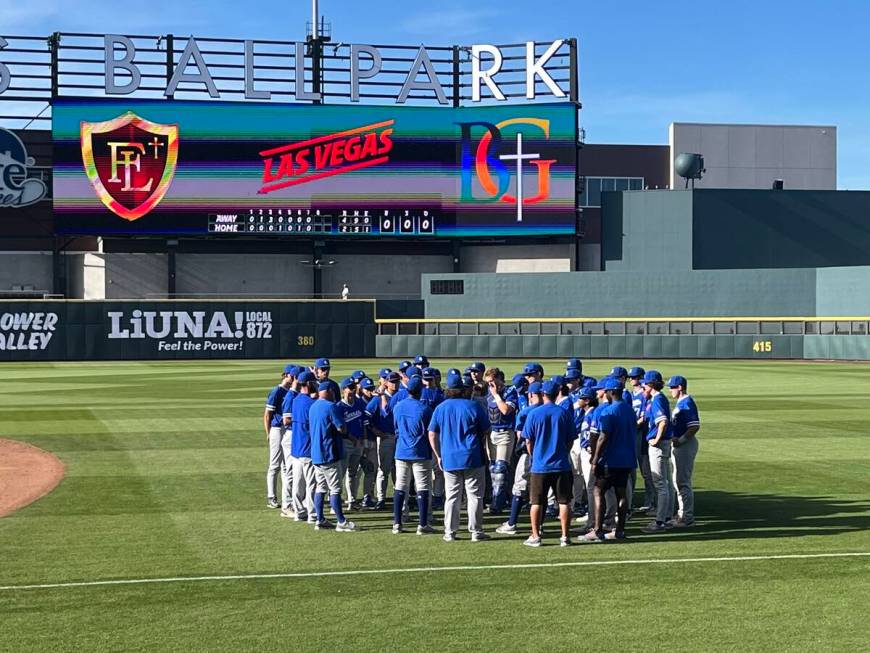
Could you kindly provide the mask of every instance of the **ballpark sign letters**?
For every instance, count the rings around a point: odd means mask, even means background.
[[[142,80],[142,71],[135,61],[137,50],[131,38],[121,35],[106,35],[104,44],[105,90],[106,95],[129,95],[139,90]],[[475,44],[466,49],[471,59],[471,102],[480,102],[483,98],[484,86],[490,98],[503,101],[507,98],[496,77],[503,68],[504,57],[500,46],[485,44]],[[181,83],[200,85],[213,98],[221,98],[212,72],[206,62],[196,39],[190,37],[164,89],[164,96],[173,97]],[[566,98],[567,94],[553,78],[546,67],[567,41],[560,39],[554,41],[538,56],[534,42],[525,42],[525,98],[532,100],[538,96],[537,82],[541,81],[551,97]],[[425,46],[420,46],[395,100],[399,104],[405,103],[412,91],[431,92],[440,104],[448,104],[447,96],[435,68],[432,57]],[[360,80],[376,78],[382,70],[382,56],[378,48],[370,45],[352,44],[347,62],[350,76],[350,102],[360,102]],[[256,88],[256,68],[254,64],[254,41],[246,40],[244,44],[244,95],[246,99],[268,100],[272,97],[270,91]],[[294,64],[305,61],[306,44],[296,41],[293,72],[296,101],[321,101],[322,94],[306,88],[304,66]]]

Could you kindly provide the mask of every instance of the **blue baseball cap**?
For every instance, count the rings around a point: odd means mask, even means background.
[[[433,379],[437,377],[435,368],[429,367],[425,367],[422,371],[422,379]]]
[[[530,394],[540,394],[542,391],[542,382],[536,381],[529,385],[528,392]]]
[[[423,375],[421,371],[417,366],[412,366],[406,370],[406,375],[410,377],[419,377]]]
[[[346,377],[340,382],[339,387],[343,390],[349,387],[356,385],[356,380],[351,377]]]
[[[588,399],[593,399],[596,395],[594,389],[590,386],[585,386],[579,391],[578,396],[579,398]]]
[[[527,380],[523,374],[515,374],[512,378],[512,384],[516,387],[523,385],[528,385]]]
[[[302,383],[307,383],[315,380],[315,377],[313,373],[307,370],[301,372],[297,378],[297,382],[298,381]]]
[[[387,381],[393,383],[397,383],[401,381],[401,375],[397,372],[393,371],[384,377]]]
[[[542,393],[548,396],[553,396],[557,395],[560,389],[561,384],[551,379],[546,381],[542,385]]]
[[[479,361],[478,362],[474,362],[468,366],[467,370],[474,371],[482,374],[486,368],[485,364]]]
[[[362,370],[356,370],[351,374],[351,378],[358,382],[358,381],[367,376],[365,372]]]
[[[404,360],[399,363],[398,368],[399,372],[403,372],[413,365],[413,363],[409,360]]]
[[[392,372],[393,371],[389,368],[381,368],[379,372],[379,377],[382,379],[386,379]]]
[[[471,387],[474,385],[474,381],[469,373],[462,375],[462,379],[464,387],[469,388],[467,387]]]
[[[667,384],[670,388],[681,386],[684,388],[687,388],[687,380],[684,376],[678,375],[673,375],[669,380]]]
[[[576,368],[568,368],[563,378],[567,381],[570,380],[577,380],[582,378],[582,374],[580,370]]]
[[[322,381],[318,386],[318,390],[319,392],[328,391],[332,389],[332,383],[329,381]]]
[[[461,376],[462,372],[457,368],[449,368],[447,371],[447,376]]]
[[[533,362],[529,362],[524,366],[523,371],[523,375],[543,374],[543,367],[539,363]]]
[[[614,376],[611,376],[606,378],[603,382],[603,389],[610,391],[622,390],[624,388],[624,384],[622,382],[619,378]]]
[[[662,376],[660,372],[655,370],[650,370],[645,373],[643,380],[643,384],[648,384],[652,382],[663,382]]]
[[[574,369],[579,370],[582,374],[582,361],[578,358],[569,358],[565,368],[569,370]]]
[[[464,386],[463,380],[461,375],[452,375],[448,374],[447,378],[446,383],[448,389],[462,389]]]
[[[365,389],[370,389],[374,387],[374,382],[368,377],[363,377],[359,382],[359,387]]]
[[[637,366],[630,368],[628,374],[629,378],[635,378],[642,377],[646,374],[644,368]]]
[[[424,355],[417,355],[413,361],[415,365],[421,365],[425,367],[429,367],[429,362],[428,358]]]
[[[596,378],[592,377],[584,376],[583,379],[583,386],[586,387],[591,387],[596,386],[598,382]]]
[[[605,389],[606,381],[607,383],[609,377],[604,377],[596,383],[595,384],[591,386],[592,390],[598,391],[603,390]]]
[[[628,377],[628,372],[625,367],[619,366],[615,366],[611,371],[610,375],[614,377]]]
[[[409,393],[416,393],[421,391],[423,387],[422,379],[418,376],[414,376],[408,381],[407,385],[407,389]]]
[[[286,364],[283,369],[283,373],[288,375],[295,376],[297,367],[295,364]]]
[[[549,380],[556,384],[560,387],[565,384],[564,383],[565,379],[562,375],[555,375],[550,378],[551,379]]]
[[[330,369],[331,365],[328,358],[319,358],[314,362],[314,367],[318,369]]]

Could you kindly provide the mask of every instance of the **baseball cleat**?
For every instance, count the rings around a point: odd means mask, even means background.
[[[403,532],[403,529],[401,524],[393,524],[392,529],[392,533],[395,534],[399,534]]]
[[[653,520],[645,527],[641,530],[645,533],[653,533],[664,532],[668,530],[668,527],[664,523]]]
[[[267,501],[267,508],[274,509],[280,508],[281,504],[274,498],[268,498]]]
[[[489,540],[491,539],[491,536],[486,533],[482,531],[472,533],[471,538],[471,542],[477,542]]]
[[[281,517],[290,519],[291,518],[295,520],[296,520],[296,512],[291,509],[282,509],[280,513]]]
[[[613,529],[615,530],[610,531],[605,534],[604,539],[608,541],[621,541],[626,539],[626,535],[624,531]]]
[[[321,521],[315,521],[315,530],[326,530],[334,528],[334,524],[326,518]]]
[[[457,539],[455,533],[451,532],[445,532],[443,536],[442,537],[443,541],[448,542],[453,542]]]
[[[560,539],[560,547],[567,547],[571,545],[570,538],[567,536],[561,536]]]
[[[421,535],[432,534],[436,532],[434,528],[428,524],[426,525],[419,525],[416,530],[417,535]]]
[[[596,531],[593,529],[588,532],[584,535],[578,537],[578,542],[582,544],[590,544],[601,543],[605,541],[603,533]]]
[[[338,523],[335,527],[336,532],[354,532],[359,530],[354,522],[347,520],[343,522]]]
[[[516,525],[512,525],[508,522],[503,522],[500,526],[496,528],[496,533],[508,535],[516,535],[517,533]]]
[[[537,537],[529,536],[523,543],[523,545],[536,548],[542,546],[541,538]]]

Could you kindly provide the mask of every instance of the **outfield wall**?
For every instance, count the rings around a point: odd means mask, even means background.
[[[145,301],[0,301],[0,361],[211,359],[255,359],[312,360],[318,356],[353,357],[372,357],[375,352],[375,302],[366,300]]]

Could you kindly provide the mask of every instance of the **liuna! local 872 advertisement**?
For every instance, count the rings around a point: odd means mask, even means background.
[[[253,340],[269,340],[273,338],[273,320],[271,311],[220,311],[144,310],[136,308],[129,310],[106,311],[109,322],[107,340],[145,340],[153,343],[156,352],[243,352],[247,343]]]

